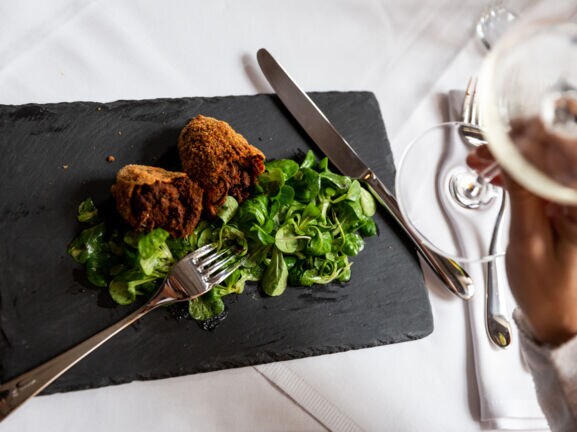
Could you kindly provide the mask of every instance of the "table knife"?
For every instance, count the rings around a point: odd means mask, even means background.
[[[365,164],[354,150],[309,97],[292,79],[282,67],[265,48],[261,48],[257,53],[257,60],[262,71],[281,101],[305,131],[341,173],[364,182],[367,187],[377,200],[390,214],[412,241],[416,249],[435,273],[452,293],[463,299],[467,300],[471,298],[474,292],[474,285],[469,275],[459,264],[452,260],[442,256],[431,250],[423,243],[404,220],[399,208],[395,197],[369,167]]]

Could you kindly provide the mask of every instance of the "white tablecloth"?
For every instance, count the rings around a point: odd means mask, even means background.
[[[49,2],[23,0],[0,3],[0,104],[86,100],[101,101],[142,98],[250,94],[271,91],[256,67],[255,54],[259,47],[267,47],[306,90],[371,90],[378,98],[396,158],[419,125],[407,126],[412,114],[426,102],[435,110],[436,90],[460,87],[475,70],[484,49],[473,38],[473,26],[487,2],[479,0],[377,0],[207,1],[53,0]],[[425,269],[436,328],[430,337],[413,342],[292,361],[256,369],[251,367],[34,398],[0,425],[0,431],[108,431],[273,430],[280,431],[338,429],[409,431],[482,431],[492,426],[482,422],[474,359],[466,305],[452,295]],[[536,1],[510,1],[511,7],[520,11]],[[447,71],[461,55],[458,71],[447,75]],[[309,399],[308,412],[294,402]]]

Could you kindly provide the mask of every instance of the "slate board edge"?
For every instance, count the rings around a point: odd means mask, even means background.
[[[188,371],[184,370],[178,373],[173,371],[166,374],[160,374],[138,377],[133,379],[110,381],[109,384],[117,384],[139,380],[157,379],[172,376],[177,376],[223,369],[230,368],[247,366],[266,363],[273,361],[293,359],[306,357],[314,355],[322,355],[377,346],[381,345],[384,343],[375,339],[374,343],[370,343],[361,345],[356,345],[353,349],[349,346],[340,347],[335,345],[328,347],[317,346],[310,352],[304,351],[295,353],[294,351],[283,352],[267,353],[264,358],[249,359],[232,362],[228,365],[213,368],[209,367],[203,368],[198,368],[193,371]],[[254,95],[239,95],[207,97],[173,98],[165,98],[142,100],[119,100],[111,102],[93,102],[89,101],[49,103],[43,104],[34,103],[22,105],[0,105],[0,108],[21,108],[33,106],[49,109],[53,106],[84,104],[94,106],[119,106],[136,102],[141,103],[193,99],[201,99],[213,101],[242,98],[255,98],[264,95],[260,94]],[[377,111],[382,123],[381,111],[378,108],[378,103],[371,92],[355,91],[331,91],[329,92],[309,92],[311,96],[319,95],[342,94],[366,94],[372,97],[377,107]],[[404,335],[400,341],[419,339],[428,335],[434,330],[432,324],[431,327],[420,333],[415,333],[408,335]],[[66,391],[92,387],[89,386],[68,386]],[[386,344],[398,342],[394,340],[388,340]],[[275,98],[277,97],[273,94],[264,94]],[[56,384],[54,392],[59,391]]]

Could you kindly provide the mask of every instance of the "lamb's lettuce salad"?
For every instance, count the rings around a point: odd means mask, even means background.
[[[375,202],[372,196],[358,181],[330,171],[326,157],[319,161],[310,150],[300,165],[290,158],[267,162],[265,171],[260,177],[251,197],[239,205],[233,197],[228,197],[215,220],[201,220],[192,235],[186,238],[172,238],[165,230],[158,228],[148,233],[138,233],[131,230],[122,232],[103,221],[93,201],[89,198],[79,206],[77,220],[86,227],[69,245],[68,252],[76,261],[84,265],[87,278],[94,286],[107,288],[113,300],[122,305],[130,304],[140,295],[150,297],[158,288],[174,263],[197,248],[210,243],[217,243],[219,247],[235,246],[242,255],[249,255],[245,263],[220,285],[201,297],[189,302],[188,312],[196,321],[205,321],[221,315],[225,310],[223,296],[242,293],[247,282],[257,282],[264,295],[280,296],[288,286],[306,287],[318,284],[349,281],[351,277],[351,257],[361,252],[364,246],[364,237],[375,235],[378,230],[374,221]]]

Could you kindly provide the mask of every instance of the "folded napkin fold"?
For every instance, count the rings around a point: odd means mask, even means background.
[[[504,350],[492,344],[486,331],[485,306],[485,264],[468,265],[467,269],[476,284],[477,293],[468,303],[468,310],[475,361],[475,367],[480,400],[481,420],[491,427],[498,429],[518,430],[535,429],[547,429],[547,424],[537,401],[531,376],[525,366],[518,342],[518,332],[511,315],[516,305],[508,285],[503,257],[498,257],[495,262],[499,289],[507,307],[507,316],[513,328],[512,344]],[[448,92],[448,120],[457,121],[461,120],[461,108],[464,96],[464,91],[453,90]],[[483,245],[486,249],[489,245]]]
[[[489,341],[485,326],[484,287],[479,286],[479,292],[469,303],[468,307],[478,389],[480,398],[481,420],[496,429],[517,430],[527,430],[548,429],[547,423],[538,404],[532,378],[525,365],[519,345],[518,330],[513,323],[513,329],[512,344],[506,349],[497,348]],[[507,316],[512,323],[512,313],[515,303],[510,294],[506,279],[504,266],[497,262],[498,266],[500,289],[507,298],[509,307]],[[469,271],[472,277],[479,281],[483,280],[483,268],[470,266]]]

